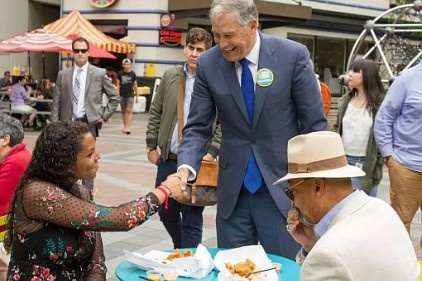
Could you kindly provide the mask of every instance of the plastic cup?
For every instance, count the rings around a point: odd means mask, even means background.
[[[161,281],[161,272],[156,270],[150,270],[146,272],[147,276],[147,279],[150,281]]]
[[[176,270],[165,270],[167,271],[163,271],[163,273],[164,281],[176,281],[178,277],[178,274]]]

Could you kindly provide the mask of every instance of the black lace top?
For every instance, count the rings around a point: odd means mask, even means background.
[[[11,281],[20,280],[46,281],[75,280],[105,280],[106,270],[104,259],[101,231],[127,231],[143,223],[160,208],[158,199],[153,193],[116,207],[106,207],[92,203],[90,191],[82,186],[76,184],[71,192],[67,192],[56,186],[45,182],[33,181],[26,186],[18,195],[15,207],[13,234],[13,242],[7,280]]]

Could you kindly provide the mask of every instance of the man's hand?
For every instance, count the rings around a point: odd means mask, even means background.
[[[185,197],[187,197],[186,188],[188,178],[190,174],[190,171],[186,168],[182,168],[176,173],[172,174],[168,176],[168,178],[173,177],[175,177],[179,179],[181,184],[181,188]]]
[[[203,156],[203,159],[204,161],[213,162],[215,161],[215,158],[211,155],[213,154],[208,153],[207,154]]]
[[[287,230],[299,244],[301,244],[304,250],[309,253],[309,252],[317,241],[318,237],[314,230],[314,225],[304,222],[301,214],[299,209],[293,204],[289,211],[287,221],[288,225],[286,226]]]
[[[179,180],[175,177],[168,177],[165,181],[160,184],[162,185],[169,189],[171,193],[170,193],[169,197],[176,199],[182,199],[184,195],[181,189],[181,187],[180,180]]]
[[[159,165],[158,164],[160,161],[161,157],[159,153],[156,149],[152,150],[147,153],[147,155],[149,162],[155,165]]]

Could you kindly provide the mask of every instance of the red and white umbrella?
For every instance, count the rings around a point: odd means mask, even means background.
[[[7,39],[0,42],[0,52],[11,53],[16,53],[29,51],[30,52],[51,52],[72,51],[72,41],[68,38],[55,34],[41,28],[33,31],[15,35]]]

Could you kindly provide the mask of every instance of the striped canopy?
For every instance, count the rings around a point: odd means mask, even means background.
[[[23,52],[27,51],[34,52],[53,52],[70,51],[72,50],[71,46],[72,40],[69,39],[42,29],[36,29],[36,30],[19,34],[12,36],[8,39],[4,40],[0,42],[0,52],[15,53]]]
[[[123,53],[135,53],[135,45],[132,43],[125,43],[106,35],[99,30],[80,14],[78,10],[73,10],[72,12],[61,18],[51,23],[44,26],[43,28],[54,33],[67,37],[74,34],[78,35],[85,38],[90,42],[99,46],[103,49],[110,52]]]

